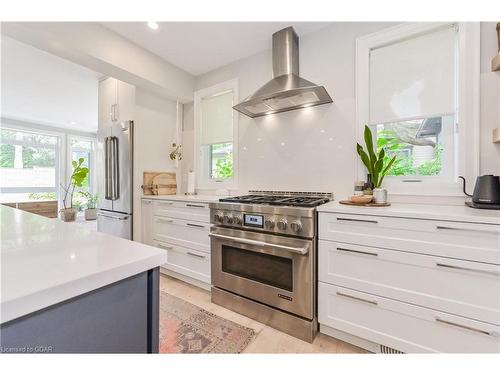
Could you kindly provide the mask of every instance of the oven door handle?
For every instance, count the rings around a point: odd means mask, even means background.
[[[229,236],[213,233],[209,233],[209,236],[214,238],[228,240],[239,243],[267,247],[279,249],[298,254],[302,255],[306,255],[309,251],[309,246],[303,247],[297,248],[299,247],[284,246],[286,245],[271,244],[266,242],[248,239]]]

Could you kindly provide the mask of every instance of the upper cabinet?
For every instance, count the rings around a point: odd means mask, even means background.
[[[99,82],[99,126],[100,128],[112,125],[122,121],[134,120],[135,110],[135,87],[129,84],[113,78],[108,78]]]

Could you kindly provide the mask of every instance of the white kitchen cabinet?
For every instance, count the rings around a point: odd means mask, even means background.
[[[337,242],[320,240],[319,244],[318,281],[363,291],[436,309],[441,309],[459,315],[463,315],[493,324],[498,324],[500,305],[500,299],[490,297],[500,295],[500,284],[497,279],[500,274],[500,265],[426,255]]]
[[[405,211],[397,207],[375,211],[340,207],[332,202],[326,209],[319,208],[318,286],[318,310],[320,330],[328,335],[366,340],[366,349],[376,343],[382,352],[393,350],[407,352],[500,352],[500,214],[470,211],[470,222],[462,207],[444,207],[440,216],[438,207],[430,207],[429,219],[424,216],[425,208],[419,207],[418,218],[413,217],[416,209]]]
[[[166,251],[167,255],[167,263],[163,265],[163,267],[176,273],[200,281],[209,285],[210,283],[210,254],[192,249],[183,247],[172,243],[154,240],[153,245]]]
[[[142,243],[149,245],[153,245],[152,229],[153,227],[153,201],[150,199],[141,199],[141,213],[142,221],[141,225],[142,239]]]
[[[208,235],[210,230],[209,209],[207,202],[169,200],[165,199],[152,199],[142,198],[142,224],[143,242],[161,248],[167,252],[167,263],[162,266],[162,272],[206,289],[210,288],[210,240]]]
[[[318,306],[320,323],[368,340],[372,342],[377,342],[406,353],[439,352],[462,353],[500,353],[499,326],[403,302],[379,296],[320,282],[318,287],[319,297]]]
[[[134,120],[135,116],[135,87],[127,83],[118,80],[114,78],[108,78],[99,82],[98,124],[100,128],[113,125],[122,121]]]

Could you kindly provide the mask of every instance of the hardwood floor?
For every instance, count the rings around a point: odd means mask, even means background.
[[[353,353],[369,353],[364,350],[347,343],[319,333],[312,344],[310,344],[269,327],[261,323],[217,305],[210,302],[210,292],[204,290],[168,276],[162,275],[160,279],[160,289],[170,294],[187,301],[219,316],[250,328],[254,329],[256,333],[256,337],[245,349],[244,353],[338,353],[342,354]]]

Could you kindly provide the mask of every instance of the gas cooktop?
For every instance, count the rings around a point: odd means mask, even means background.
[[[220,199],[219,202],[266,205],[277,206],[306,207],[315,207],[328,202],[331,200],[331,195],[318,193],[316,196],[314,193],[286,193],[282,194],[276,193],[264,193],[263,193],[238,196]]]

